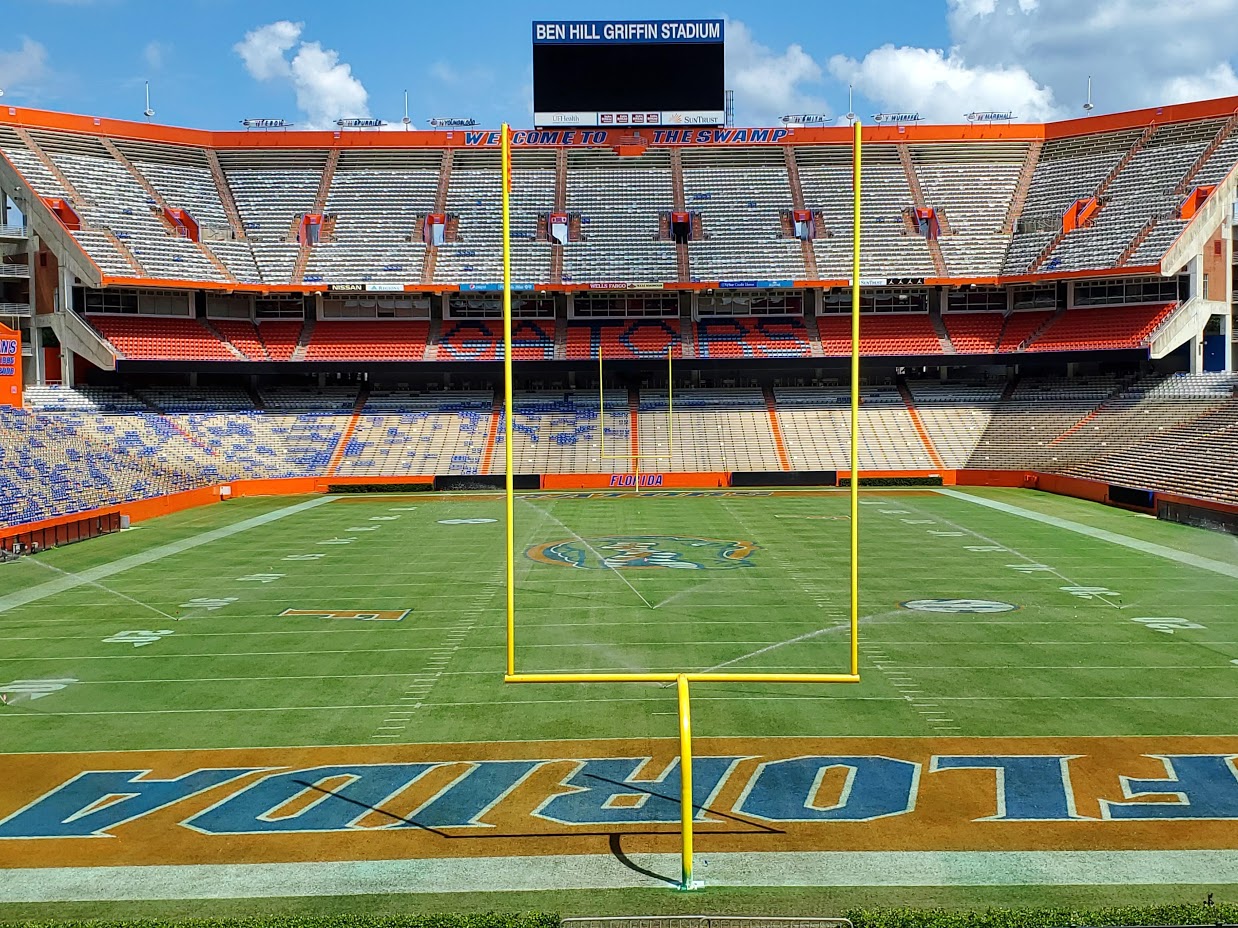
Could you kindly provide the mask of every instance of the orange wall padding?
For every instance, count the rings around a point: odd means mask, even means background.
[[[541,488],[558,490],[587,489],[635,489],[636,474],[623,474],[601,473],[597,474],[547,474],[541,476]],[[664,488],[706,489],[730,486],[730,472],[666,473],[655,472],[640,475],[640,487],[649,489]]]
[[[407,485],[432,483],[432,475],[393,477],[356,476],[340,477],[305,477],[244,480],[127,503],[0,529],[0,545],[10,548],[13,538],[35,531],[116,514],[128,515],[133,523],[221,501],[221,487],[228,487],[231,497],[302,495],[327,492],[330,486],[379,484]],[[1048,473],[1017,470],[948,470],[861,471],[861,480],[885,477],[915,477],[940,476],[945,486],[978,486],[1028,488],[1108,504],[1108,485],[1104,482]],[[541,489],[555,490],[635,489],[634,474],[549,474],[541,476]],[[641,488],[712,489],[731,486],[730,472],[661,473],[641,474]],[[1237,506],[1158,491],[1154,499],[1236,514]],[[849,472],[839,471],[839,481],[849,477]]]

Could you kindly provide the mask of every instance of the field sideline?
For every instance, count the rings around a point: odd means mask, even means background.
[[[675,869],[674,691],[655,685],[503,685],[502,496],[483,494],[243,499],[142,524],[133,530],[0,567],[0,775],[0,866],[8,868],[0,902],[592,888],[660,886]],[[890,490],[862,494],[862,684],[851,686],[719,684],[693,687],[700,873],[710,885],[965,886],[1128,884],[1238,885],[1238,613],[1238,540],[1087,503],[1020,490]],[[518,666],[523,670],[844,670],[846,659],[846,493],[822,491],[726,491],[718,493],[525,493],[517,503]],[[450,874],[469,858],[467,886]]]

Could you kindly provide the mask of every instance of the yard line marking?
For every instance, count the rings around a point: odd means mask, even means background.
[[[1082,586],[1077,581],[1073,580],[1058,569],[1043,564],[1038,560],[1025,554],[1011,546],[966,526],[939,515],[934,517],[945,524],[962,531],[983,541],[988,545],[1000,549],[1026,561],[1028,567],[1056,577],[1074,587]],[[1091,594],[1097,600],[1115,609],[1121,609],[1122,606],[1099,593]],[[909,509],[914,510],[914,506],[907,504]],[[1011,568],[1019,565],[1006,565]],[[1084,568],[1090,566],[1085,563]]]
[[[59,579],[50,581],[0,597],[0,613],[107,577],[172,556],[311,509],[334,502],[335,497],[323,497],[286,507],[226,526],[169,543]]]
[[[1234,579],[1238,579],[1238,566],[1181,551],[1057,517],[1043,514],[1012,505],[945,488],[933,488],[933,492],[980,506],[1041,523],[1189,566],[1213,572]]]

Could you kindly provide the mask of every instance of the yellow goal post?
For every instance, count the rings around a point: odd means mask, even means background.
[[[505,122],[501,131],[503,285],[504,399],[506,555],[506,667],[503,683],[522,684],[640,683],[673,683],[676,687],[680,743],[681,889],[692,889],[699,885],[693,878],[693,822],[696,812],[692,798],[690,687],[691,683],[766,683],[821,684],[859,683],[859,470],[858,463],[860,315],[861,193],[862,127],[857,119],[852,132],[853,172],[853,241],[851,291],[850,481],[849,486],[850,535],[849,559],[850,643],[849,666],[846,672],[824,673],[729,672],[535,673],[518,672],[516,658],[515,561],[515,498],[512,453],[513,413],[513,366],[512,341],[510,204],[511,196],[511,129]]]

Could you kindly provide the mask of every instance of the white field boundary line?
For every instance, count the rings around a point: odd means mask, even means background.
[[[99,680],[79,681],[76,686],[97,686],[163,685],[178,683],[224,683],[293,680],[363,679],[378,678],[477,676],[494,677],[493,671],[470,670],[466,671],[444,671],[432,674],[409,671],[382,673],[326,674],[259,676],[199,677]],[[948,671],[952,674],[974,670],[1038,671],[1049,670],[1080,673],[1114,670],[1161,670],[1165,669],[1238,673],[1231,665],[1202,666],[1189,664],[1185,665],[1115,665],[1093,666],[1061,665],[1022,665],[1013,668],[1009,665],[987,665],[973,666],[951,665],[899,665],[908,669]],[[785,672],[815,672],[820,670],[820,665],[788,666],[779,664],[778,669]],[[623,671],[623,667],[593,667],[572,671],[579,673],[613,673]],[[678,666],[656,669],[650,672],[677,672]]]
[[[1145,741],[1152,745],[1168,736],[1164,734],[1128,733],[1102,735],[967,735],[958,737],[982,746],[986,743],[1002,744],[1014,739],[1052,744],[1065,738],[1075,742],[1091,741],[1098,742],[1119,738]],[[143,755],[156,754],[180,755],[192,750],[208,750],[213,753],[264,750],[374,748],[370,742],[341,743],[326,744],[289,743],[232,745],[203,749],[192,747],[158,747],[140,750]],[[139,753],[136,749],[91,748],[87,749],[25,751],[0,751],[0,757],[27,757],[32,754],[55,756],[77,756],[84,753],[104,755]],[[540,744],[545,742],[523,739],[488,739],[479,741],[475,740],[437,741],[432,743],[437,746],[466,747],[476,745],[513,744],[518,745]],[[631,736],[592,736],[585,738],[556,738],[548,740],[556,744],[611,742],[629,744],[634,740]],[[1177,741],[1204,741],[1233,735],[1225,733],[1210,734],[1175,734],[1171,736]],[[760,735],[764,742],[801,741],[814,736],[795,735]],[[924,734],[890,735],[874,736],[881,741],[924,740]],[[717,739],[752,737],[737,735],[716,735]],[[842,735],[829,737],[862,739],[866,736]]]
[[[271,656],[415,652],[441,652],[444,648],[427,646],[353,649],[294,650],[251,652],[144,653],[111,655],[41,656],[0,657],[0,662],[11,662],[175,659],[206,658],[227,658],[242,659]],[[1122,647],[1146,647],[1148,643],[1137,641],[1105,641],[1081,642],[1077,640],[1016,642],[1019,647],[1036,646],[1059,646],[1102,645],[1107,648]],[[957,649],[972,642],[928,640],[885,640],[882,645],[908,645]],[[553,644],[539,645],[521,644],[522,649],[578,648],[588,650],[614,646],[601,644]],[[697,646],[728,647],[735,644],[765,644],[760,641],[686,641],[677,644]],[[1200,644],[1238,644],[1238,639],[1192,639]],[[495,646],[480,646],[460,645],[458,650],[496,652]],[[627,646],[665,650],[665,646],[649,643],[628,644]],[[803,641],[815,640],[810,637]]]
[[[236,714],[321,711],[340,712],[344,711],[407,710],[408,703],[345,705],[220,707],[191,709],[86,710],[75,711],[6,713],[0,714],[0,724],[7,720],[81,717],[150,716],[193,714]],[[1213,703],[1219,701],[1238,701],[1238,695],[1147,695],[1091,696],[1034,696],[931,697],[940,702],[965,703],[1010,703],[1059,701],[1065,703],[1081,701],[1104,702],[1180,701]],[[824,695],[819,691],[813,694],[781,695],[744,693],[694,696],[694,701],[723,703],[751,701],[761,702],[794,701],[850,701],[892,703],[906,703],[906,696],[871,696],[851,697]],[[423,707],[430,710],[469,708],[484,706],[562,706],[562,698],[548,699],[515,699],[425,703]],[[641,696],[621,697],[589,697],[591,703],[608,704],[659,702],[665,699],[658,689]]]
[[[229,525],[172,542],[105,564],[8,594],[0,597],[0,613],[138,567],[235,535],[240,533],[335,501],[335,497],[328,496],[289,506]]]
[[[1209,571],[1234,579],[1238,579],[1238,566],[1122,535],[1118,533],[1049,515],[1039,513],[1009,504],[945,488],[933,488],[933,492],[997,511],[1034,521],[1185,565]]]
[[[0,903],[177,899],[216,899],[405,893],[459,893],[666,887],[678,872],[678,854],[629,854],[642,873],[608,855],[571,855],[258,864],[219,864],[19,869],[7,871],[0,889]],[[697,853],[698,873],[710,886],[839,886],[1190,885],[1224,885],[1238,882],[1238,852],[1230,850],[1126,851],[879,851]]]

